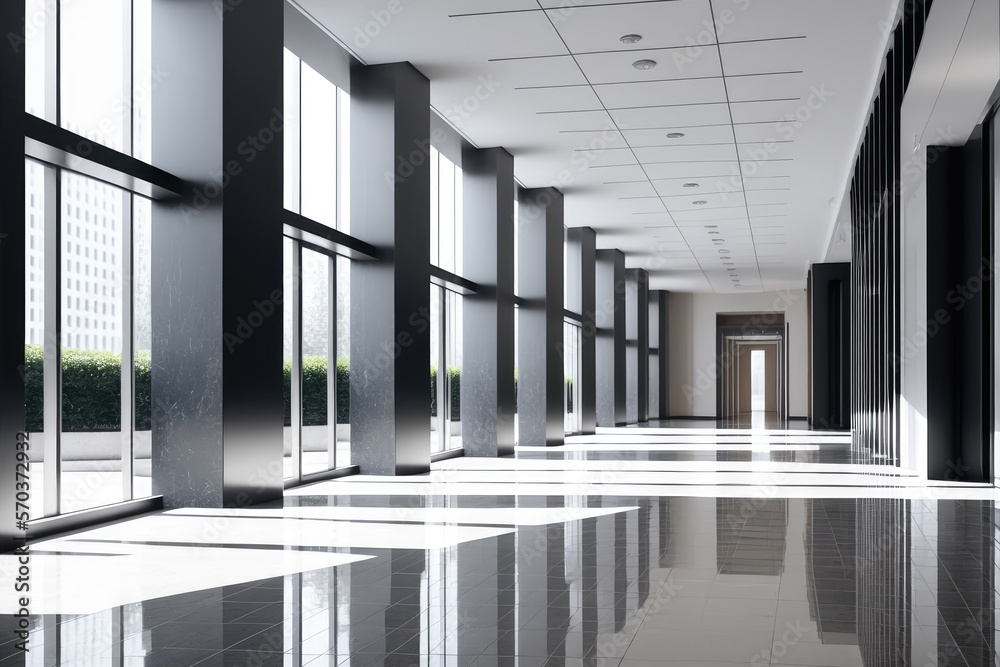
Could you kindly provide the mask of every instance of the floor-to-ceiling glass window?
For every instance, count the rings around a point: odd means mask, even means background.
[[[27,160],[26,327],[25,336],[26,428],[38,444],[33,453],[34,517],[84,510],[152,494],[150,462],[153,409],[151,390],[151,240],[149,200],[79,174]]]
[[[337,249],[320,247],[286,235],[284,242],[284,367],[285,403],[284,472],[286,480],[297,480],[350,465],[350,259],[339,254]],[[348,170],[349,96],[287,47],[284,52],[285,144],[284,208],[331,229],[349,233]]]
[[[431,288],[430,328],[431,338],[431,453],[437,453],[462,448],[461,385],[463,337],[463,298],[454,285],[455,278],[461,278],[464,266],[463,256],[462,173],[461,166],[433,146],[430,152],[431,174],[431,264],[441,270]]]
[[[47,477],[42,459],[43,438],[45,431],[45,415],[46,299],[46,209],[47,183],[54,182],[54,169],[33,161],[25,160],[26,193],[25,197],[27,234],[26,256],[25,307],[25,429],[33,446],[31,452],[32,479],[31,516],[41,516],[45,513],[42,500],[45,496],[44,485]],[[50,352],[55,346],[49,345]]]
[[[563,358],[564,364],[565,387],[564,396],[564,420],[566,433],[576,433],[582,430],[579,400],[581,369],[581,358],[580,351],[581,347],[582,329],[579,323],[570,321],[565,321],[564,326]]]
[[[564,369],[564,433],[577,433],[582,431],[582,417],[580,407],[582,372],[581,360],[582,338],[582,282],[581,245],[577,243],[570,244],[569,229],[563,226],[563,256],[564,278],[563,308],[565,312],[563,341],[561,351]]]
[[[514,203],[514,216],[513,220],[514,230],[514,294],[515,298],[514,319],[514,375],[515,397],[514,439],[515,445],[519,442],[519,418],[517,412],[518,361],[519,357],[518,344],[519,320],[519,305],[516,303],[519,290],[519,203],[516,197]]]
[[[437,285],[431,284],[430,290],[429,325],[430,349],[430,362],[431,440],[430,445],[432,454],[445,450],[445,411],[442,407],[446,399],[443,382],[441,382],[441,372],[443,357],[442,312],[443,288]]]
[[[151,202],[143,197],[69,169],[26,160],[26,253],[25,330],[26,430],[35,436],[32,451],[33,518],[87,509],[150,495],[151,427],[154,413],[150,382],[151,356]],[[85,151],[92,143],[147,162],[151,161],[151,95],[160,78],[151,63],[151,0],[26,0],[25,61],[26,111],[78,135],[72,150]]]
[[[126,321],[122,290],[125,248],[124,229],[131,222],[127,210],[130,198],[121,190],[66,171],[61,176],[61,282],[59,291],[61,306],[61,408],[60,507],[62,511],[73,511],[123,501],[122,456],[122,398],[123,348],[123,337]]]

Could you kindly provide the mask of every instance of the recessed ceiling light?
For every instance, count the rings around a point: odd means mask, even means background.
[[[668,139],[669,138],[674,139],[681,138],[685,136],[685,134],[681,132],[671,132],[666,135]],[[686,184],[685,187],[689,187]]]
[[[624,35],[620,38],[620,41],[625,44],[633,44],[637,43],[642,40],[642,35],[632,33]]]
[[[657,65],[656,61],[648,59],[641,59],[633,63],[633,68],[640,70],[648,70],[653,68]]]
[[[706,200],[694,200],[692,203],[695,205],[704,205],[708,203]]]
[[[700,187],[700,184],[692,182],[688,183],[684,183],[682,187],[689,188],[695,188]]]

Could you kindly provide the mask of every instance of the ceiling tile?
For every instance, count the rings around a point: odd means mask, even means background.
[[[722,44],[720,48],[727,76],[802,69],[801,65],[809,48],[808,39],[780,39],[771,41],[759,41],[731,44]],[[773,33],[765,37],[797,37],[793,34],[785,35]]]
[[[721,78],[714,79],[687,79],[683,80],[622,83],[596,86],[596,92],[607,107],[612,108],[663,105],[675,106],[708,102],[726,102],[725,87]]]
[[[683,56],[684,49],[671,49],[669,50],[651,50],[598,54],[578,55],[576,58],[590,82],[596,84],[630,81],[649,81],[672,78],[718,76],[722,74],[717,49],[707,49],[697,59],[691,60]],[[657,66],[648,70],[638,70],[633,67],[633,63],[642,59],[649,59],[656,62]]]
[[[685,0],[681,1],[630,4],[627,11],[615,6],[589,7],[576,1],[571,9],[565,7],[549,12],[554,24],[570,49],[574,52],[617,50],[636,50],[688,45],[690,37],[697,45],[701,33],[712,24],[708,0]],[[621,44],[620,37],[627,34],[640,34],[643,39],[633,47]]]
[[[635,148],[634,151],[640,162],[645,163],[649,162],[654,164],[675,163],[701,164],[733,161],[737,159],[737,153],[735,145],[731,141],[720,145],[688,146],[667,146],[644,148]]]
[[[655,129],[635,129],[622,131],[631,146],[642,146],[665,144],[678,145],[731,142],[733,141],[733,132],[730,123],[726,122],[710,127],[674,127],[666,126]],[[685,136],[671,139],[667,138],[667,134],[672,132],[682,132]]]

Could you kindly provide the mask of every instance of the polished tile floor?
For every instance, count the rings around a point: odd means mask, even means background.
[[[352,477],[289,490],[282,507],[169,511],[33,544],[29,653],[17,650],[13,556],[0,558],[0,665],[329,666],[587,665],[617,667],[748,665],[996,665],[998,527],[994,488],[983,486],[932,486],[895,468],[859,464],[846,436],[797,431],[758,431],[699,429],[617,429],[570,439],[564,448],[518,450],[515,459],[453,459],[435,465],[431,475],[403,478]]]

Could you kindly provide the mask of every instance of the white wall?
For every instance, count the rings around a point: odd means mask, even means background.
[[[669,327],[670,409],[671,417],[714,417],[716,413],[716,380],[713,376],[716,362],[716,314],[764,313],[771,312],[784,313],[789,329],[789,414],[793,417],[805,417],[808,412],[808,388],[807,301],[805,289],[774,292],[733,294],[670,293],[669,298]]]

